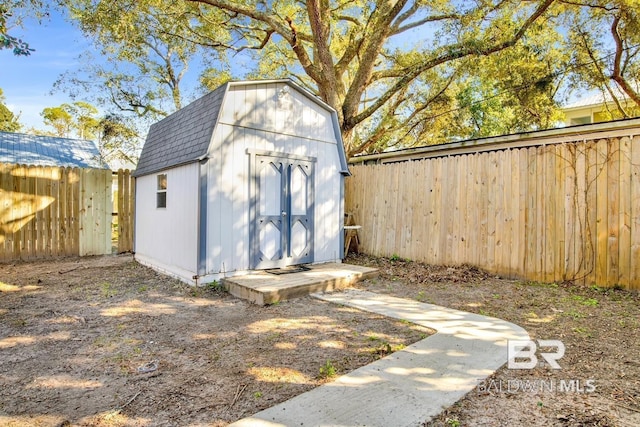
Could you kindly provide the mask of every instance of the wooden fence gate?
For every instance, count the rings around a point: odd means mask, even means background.
[[[63,256],[79,256],[111,254],[115,250],[122,252],[133,250],[133,224],[134,188],[129,171],[118,171],[117,176],[109,170],[27,166],[23,165],[0,164],[0,261],[51,258]],[[117,230],[113,228],[113,218],[117,218]],[[117,196],[114,205],[114,192]]]

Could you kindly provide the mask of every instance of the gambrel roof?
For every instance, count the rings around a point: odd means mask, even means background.
[[[102,160],[96,145],[93,141],[56,137],[7,132],[0,132],[0,163],[33,165],[38,166],[52,166],[85,168],[108,169],[107,164]]]
[[[216,89],[156,123],[150,127],[134,176],[141,176],[150,174],[174,167],[206,159],[214,131],[219,119],[221,110],[229,87],[236,85],[246,85],[272,83],[285,83],[331,113],[333,130],[336,137],[341,165],[341,174],[349,174],[337,116],[335,110],[311,93],[288,79],[283,80],[239,81],[226,83]]]

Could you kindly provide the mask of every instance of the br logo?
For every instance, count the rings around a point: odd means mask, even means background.
[[[546,363],[553,369],[562,369],[557,361],[563,357],[565,353],[565,345],[559,340],[537,340],[537,344],[532,340],[508,340],[508,369],[534,369],[538,364],[538,358],[536,355],[538,348],[543,348],[547,349],[552,348],[556,350],[552,352],[539,352],[540,355]]]

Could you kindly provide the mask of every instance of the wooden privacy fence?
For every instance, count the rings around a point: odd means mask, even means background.
[[[424,159],[384,164],[358,164],[350,167],[353,176],[347,180],[346,210],[355,213],[358,223],[362,225],[361,251],[380,256],[398,256],[429,263],[446,265],[471,264],[504,276],[546,282],[569,280],[592,285],[640,289],[640,120],[635,127],[602,132],[602,125],[589,127],[591,134],[576,135],[568,130],[542,133],[551,136],[520,140],[505,138],[503,142],[473,142],[474,147],[467,148],[462,144],[429,149],[423,153],[412,152],[411,156]],[[403,160],[386,155],[368,158],[377,162]]]
[[[49,167],[0,164],[0,260],[25,260],[77,255],[99,255],[112,253],[112,196],[113,178],[110,170]],[[118,171],[118,221],[119,229],[117,247],[123,250],[130,250],[132,246],[132,218],[133,194],[129,171]]]

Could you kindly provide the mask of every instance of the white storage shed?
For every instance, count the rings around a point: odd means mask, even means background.
[[[309,263],[340,262],[343,250],[344,178],[349,175],[336,112],[314,95],[289,80],[228,83],[151,126],[136,171],[135,256],[138,261],[189,283],[204,283],[254,270],[277,268]]]

